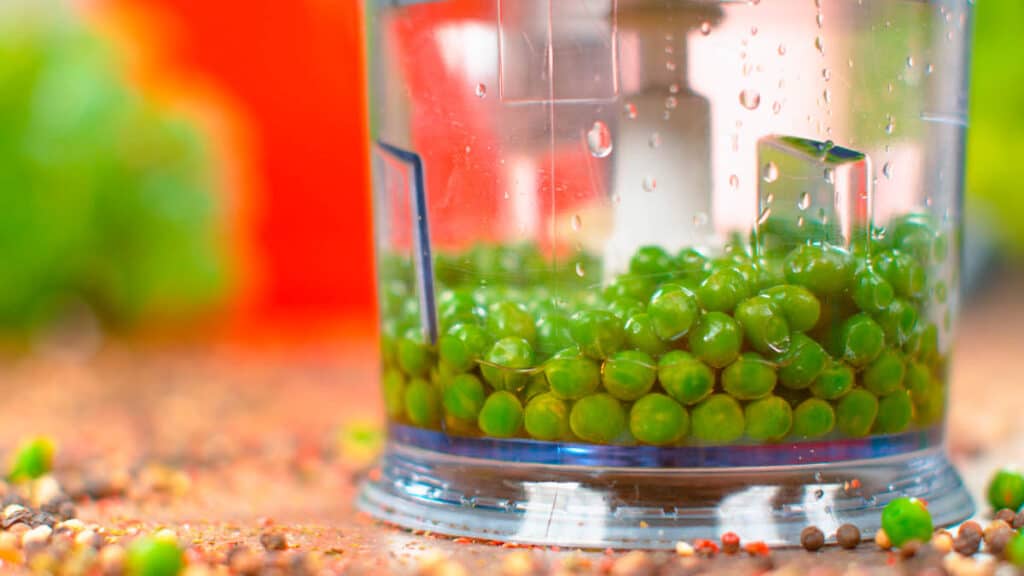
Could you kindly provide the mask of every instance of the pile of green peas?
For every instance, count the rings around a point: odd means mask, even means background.
[[[848,250],[812,240],[765,249],[763,243],[735,239],[714,257],[688,247],[675,255],[655,245],[638,249],[627,270],[602,286],[589,284],[576,272],[584,266],[592,277],[600,277],[600,263],[584,255],[554,268],[531,246],[477,246],[465,255],[436,258],[438,340],[431,344],[424,337],[409,266],[389,262],[381,283],[383,386],[386,409],[391,420],[460,435],[626,445],[644,444],[661,446],[751,444],[892,434],[936,424],[944,413],[946,361],[938,345],[940,329],[926,314],[947,295],[937,272],[948,253],[947,241],[927,216],[912,214],[891,221],[886,232]]]

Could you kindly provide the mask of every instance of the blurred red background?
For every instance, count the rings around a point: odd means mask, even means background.
[[[361,3],[353,0],[291,0],[283,10],[281,3],[265,1],[241,3],[200,0],[103,0],[94,12],[99,27],[118,42],[134,78],[150,91],[176,101],[187,101],[206,119],[225,167],[224,185],[233,243],[239,265],[232,302],[233,325],[244,330],[370,325],[374,312],[372,248],[366,126]]]

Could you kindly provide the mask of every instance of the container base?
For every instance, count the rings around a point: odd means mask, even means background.
[[[935,447],[884,458],[786,466],[709,468],[635,468],[531,464],[451,455],[392,442],[380,463],[379,474],[362,486],[357,505],[374,517],[406,527],[450,535],[532,544],[588,548],[672,548],[677,541],[720,537],[724,532],[734,531],[746,542],[759,540],[774,546],[798,546],[801,529],[816,524],[831,538],[842,523],[858,525],[866,540],[879,528],[882,507],[896,496],[925,498],[937,527],[954,524],[969,517],[975,511],[969,495],[941,448]]]

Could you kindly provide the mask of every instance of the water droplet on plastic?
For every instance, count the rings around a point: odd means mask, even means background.
[[[926,67],[926,75],[931,75],[934,71],[934,65],[929,63]]]
[[[777,48],[777,52],[780,56],[784,56],[786,53],[786,46],[783,44],[779,44]]]
[[[806,210],[810,207],[811,203],[811,196],[809,192],[803,191],[799,197],[797,205],[800,210]]]
[[[765,199],[766,204],[772,204],[774,201],[775,197],[774,193],[769,192],[766,196]]]
[[[805,219],[802,215],[797,218],[797,224],[798,228],[803,228],[805,225]]]
[[[656,149],[660,147],[662,142],[661,137],[659,132],[653,132],[649,137],[648,142],[649,148]]]
[[[890,135],[893,134],[895,127],[895,120],[891,115],[887,117],[887,123],[885,127],[885,132]]]
[[[762,178],[764,182],[769,183],[776,181],[778,179],[779,173],[777,165],[773,162],[767,162],[762,168]]]
[[[665,54],[670,55],[674,53],[674,47],[670,45],[665,45],[664,50]]]
[[[759,93],[755,90],[745,89],[739,94],[740,103],[749,110],[754,110],[759,106],[761,97]]]
[[[487,91],[487,86],[483,83],[478,83],[475,88],[475,93],[478,98],[482,98],[486,97]]]
[[[883,174],[886,179],[891,179],[893,170],[892,166],[890,162],[886,162],[883,166],[882,171]]]
[[[913,68],[914,64],[914,60],[912,56],[908,56],[906,60],[906,66],[909,68]]]
[[[824,496],[824,492],[823,490],[819,488],[814,491],[814,497],[819,500],[823,498]]]
[[[823,68],[822,71],[822,75],[823,79],[827,82],[831,79],[831,72],[829,68]]]
[[[734,190],[738,189],[739,183],[739,179],[737,175],[734,174],[729,177],[729,186]]]
[[[828,217],[826,212],[824,208],[819,208],[817,214],[817,218],[820,223],[825,224],[828,222]]]
[[[668,96],[665,101],[665,108],[671,110],[676,108],[678,104],[677,98],[673,96]]]
[[[679,84],[674,82],[669,85],[669,92],[672,94],[676,94],[679,92],[680,88]]]
[[[648,175],[643,178],[642,184],[643,188],[647,192],[654,192],[657,187],[657,182],[655,178],[649,175]]]
[[[814,45],[816,49],[820,54],[824,55],[825,50],[824,49],[824,42],[821,36],[817,36],[814,41]]]
[[[571,221],[571,225],[573,230],[577,232],[581,230],[582,226],[582,222],[581,218],[578,214],[574,214]]]
[[[636,106],[632,103],[626,103],[624,107],[625,115],[626,113],[627,118],[632,119],[636,119],[638,114]]]
[[[780,113],[782,108],[782,103],[779,101],[775,101],[772,106],[772,110],[775,115],[776,113],[776,115]]]
[[[697,212],[693,217],[693,226],[698,227],[703,226],[707,224],[709,220],[707,213],[703,212]]]
[[[756,36],[758,32],[758,28],[756,26],[752,26],[750,30],[751,37],[752,36]]]
[[[676,65],[674,61],[666,61],[665,66],[666,70],[671,71],[675,71],[676,69]]]
[[[578,277],[583,278],[585,275],[585,270],[582,262],[577,262],[575,265],[575,272]]]
[[[613,148],[611,132],[605,123],[601,121],[595,121],[586,136],[588,147],[593,157],[600,158],[604,158],[611,154]]]
[[[925,206],[930,208],[932,206],[933,202],[933,198],[931,195],[927,195],[925,199]]]
[[[818,28],[822,28],[823,26],[823,14],[819,11],[816,15],[816,23]]]
[[[890,81],[887,85],[887,89],[888,93],[893,93],[894,91],[894,84],[891,82]]]
[[[829,89],[825,89],[823,92],[823,98],[825,103],[828,104],[831,102],[831,93]]]
[[[707,21],[703,21],[700,25],[700,30],[702,34],[706,36],[710,34],[711,30],[711,24]]]
[[[766,223],[769,218],[771,214],[771,208],[765,207],[761,212],[757,220],[757,225],[762,225]]]
[[[834,184],[835,180],[835,170],[832,168],[826,168],[824,171],[824,179],[826,183],[830,184]]]

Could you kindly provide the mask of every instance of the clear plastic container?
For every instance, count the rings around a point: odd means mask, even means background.
[[[885,503],[901,494],[925,498],[938,525],[971,515],[973,505],[942,452],[948,366],[957,314],[967,53],[972,8],[967,0],[435,0],[380,0],[369,7],[371,117],[381,316],[382,384],[391,436],[380,474],[364,486],[359,504],[380,518],[434,532],[567,546],[670,546],[679,538],[714,537],[732,529],[748,540],[795,545],[804,526],[815,523],[828,534],[845,521],[871,535]]]

